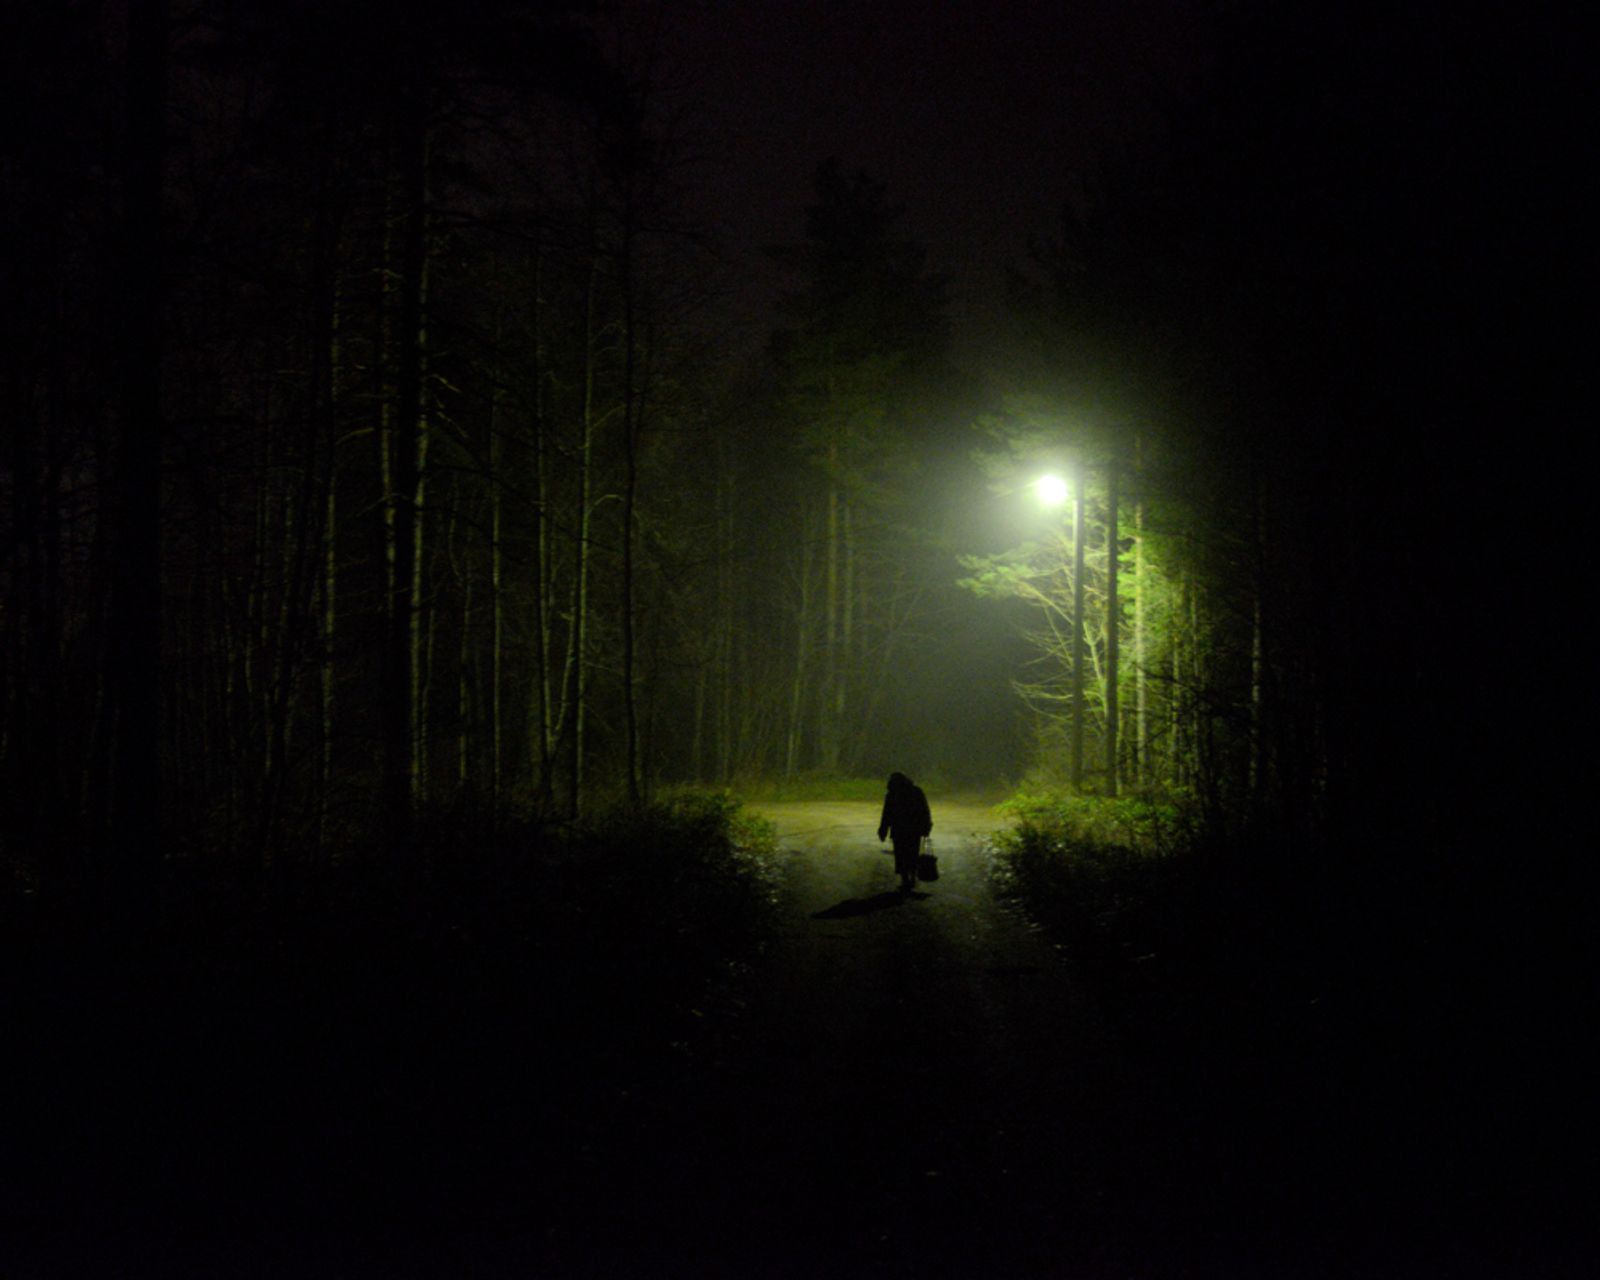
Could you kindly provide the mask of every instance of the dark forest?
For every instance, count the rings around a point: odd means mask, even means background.
[[[1186,1042],[1164,1019],[1211,976],[1249,1002],[1293,972],[1341,973],[1352,1013],[1324,1035],[1354,1062],[1358,1022],[1423,1082],[1493,1043],[1455,1101],[1500,1116],[1435,1214],[1485,1202],[1511,1227],[1488,1169],[1556,1166],[1586,989],[1573,921],[1584,749],[1574,483],[1590,374],[1579,354],[1579,77],[1573,34],[1543,15],[1231,4],[1184,16],[1196,44],[1183,83],[1152,89],[1148,127],[1113,143],[989,274],[994,308],[969,316],[893,176],[817,154],[807,198],[762,217],[792,231],[751,258],[724,234],[741,157],[705,131],[658,50],[674,9],[537,2],[78,1],[14,7],[0,23],[6,132],[0,191],[0,887],[10,1068],[0,1266],[7,1275],[724,1274],[658,1241],[623,1264],[529,1226],[551,1203],[580,1218],[609,1195],[593,1168],[569,1180],[590,1106],[626,1153],[614,1104],[631,1072],[694,1084],[692,1068],[651,1065],[683,1015],[759,976],[785,912],[784,841],[760,815],[762,802],[873,797],[896,768],[941,796],[996,802],[998,880],[1155,1057]],[[1544,1174],[1512,1206],[1551,1211],[1531,1246],[1362,1257],[1370,1275],[1554,1275],[1579,1255]],[[1254,1275],[1195,1244],[1070,1250],[1057,1268],[1008,1254],[1014,1275]],[[433,1253],[366,1255],[348,1241],[438,1211]],[[346,1253],[317,1255],[332,1186],[377,1186],[337,1225]],[[779,1246],[721,1258],[730,1275],[810,1275]],[[501,1245],[451,1273],[438,1239],[479,1239],[485,1212]],[[1131,964],[1171,949],[1196,959],[1169,987]],[[192,1208],[206,1248],[162,1254],[151,1215],[182,1237]],[[412,1107],[437,1117],[401,1158],[385,1145]],[[1260,1274],[1355,1275],[1327,1255],[1301,1269],[1284,1252]],[[311,1158],[278,1131],[306,1124]],[[282,1095],[262,1113],[233,1092]]]

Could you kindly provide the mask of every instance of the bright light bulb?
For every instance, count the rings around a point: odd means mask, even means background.
[[[1068,500],[1068,485],[1061,477],[1054,475],[1046,475],[1035,481],[1035,487],[1041,504],[1051,508],[1063,505]]]

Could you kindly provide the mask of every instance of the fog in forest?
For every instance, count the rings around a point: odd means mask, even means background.
[[[708,1186],[740,1159],[727,1101],[822,1078],[797,1066],[832,1023],[808,999],[859,979],[886,1010],[913,998],[901,983],[916,965],[968,1019],[926,1052],[956,1044],[996,1094],[1099,1045],[1128,1110],[1100,1115],[1089,1073],[1024,1150],[993,1136],[1018,1120],[969,1109],[954,1128],[973,1188],[1031,1160],[1037,1198],[995,1192],[949,1261],[1020,1206],[1054,1204],[1055,1151],[1077,1133],[1081,1186],[1106,1183],[1105,1253],[1013,1274],[1246,1274],[1193,1264],[1206,1217],[1171,1153],[1108,1155],[1128,1122],[1163,1151],[1160,1117],[1205,1114],[1188,1090],[1208,1079],[1240,1107],[1236,1212],[1288,1194],[1268,1134],[1304,1136],[1323,1207],[1387,1164],[1428,1187],[1436,1225],[1472,1198],[1465,1169],[1553,1164],[1584,967],[1570,964],[1583,503],[1568,491],[1591,408],[1579,315],[1576,121],[1580,41],[1537,15],[1467,17],[1431,7],[131,0],[22,6],[0,23],[0,906],[26,1171],[6,1173],[19,1277],[87,1273],[103,1256],[80,1227],[139,1242],[128,1274],[181,1274],[147,1226],[154,1220],[206,1219],[196,1275],[232,1252],[229,1221],[320,1239],[336,1186],[365,1181],[354,1215],[380,1235],[426,1217],[399,1171],[440,1178],[439,1240],[500,1231],[541,1243],[520,1260],[605,1274],[609,1162],[666,1169],[701,1106],[724,1145],[701,1169]],[[942,884],[887,889],[872,822],[892,771],[959,816]],[[837,1052],[859,1065],[924,1032],[843,1004]],[[1403,1254],[1514,1275],[1442,1228]],[[1457,1153],[1436,1165],[1380,1060],[1431,1097],[1426,1133]],[[1389,1132],[1359,1158],[1333,1137],[1343,1107]],[[835,1118],[796,1141],[845,1163],[856,1128]],[[1198,1233],[1157,1263],[1143,1213]],[[1100,1236],[1088,1207],[1050,1239],[1068,1252]],[[1445,1110],[1492,1113],[1507,1095],[1529,1108],[1488,1129]],[[1171,1125],[1211,1153],[1225,1145],[1216,1120]],[[1550,1187],[1484,1196],[1548,1208]]]

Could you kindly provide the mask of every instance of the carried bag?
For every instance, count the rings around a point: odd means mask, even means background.
[[[936,881],[939,877],[937,856],[925,852],[918,855],[916,864],[917,880],[924,882]]]

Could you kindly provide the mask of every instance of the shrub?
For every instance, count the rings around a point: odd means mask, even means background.
[[[1079,795],[1045,786],[1022,790],[1001,804],[1000,813],[1071,842],[1090,845],[1121,846],[1147,854],[1169,855],[1191,844],[1195,824],[1190,809],[1181,796],[1142,793],[1113,799]]]
[[[1029,915],[1054,936],[1075,959],[1101,969],[1163,945],[1162,935],[1170,931],[1169,914],[1177,864],[1170,856],[1142,852],[1126,844],[1099,842],[1059,815],[1033,815],[996,838],[997,876],[1002,892],[1020,902]]]

